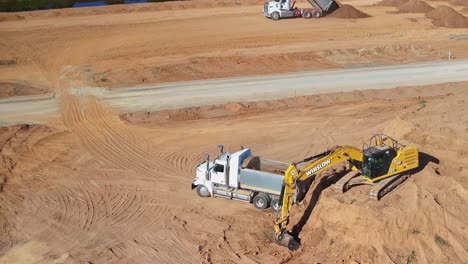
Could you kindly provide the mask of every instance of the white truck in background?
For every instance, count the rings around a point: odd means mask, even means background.
[[[253,203],[257,209],[265,209],[269,207],[275,211],[279,211],[279,206],[278,202],[283,182],[284,175],[284,171],[289,167],[288,163],[264,159],[257,156],[252,156],[250,148],[245,148],[233,153],[227,153],[223,151],[223,146],[218,144],[221,154],[211,162],[209,155],[205,153],[205,161],[197,166],[196,171],[196,176],[192,184],[192,189],[196,188],[199,196],[204,197],[221,197]]]
[[[291,0],[274,0],[269,2],[264,3],[264,8],[263,12],[264,16],[273,20],[277,20],[285,18],[291,18],[302,17],[307,19],[310,18],[319,18],[334,11],[339,8],[339,4],[334,0],[307,0],[310,4],[312,8],[299,8],[295,7],[296,1],[292,2]]]

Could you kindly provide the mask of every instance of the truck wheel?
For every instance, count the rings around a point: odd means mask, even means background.
[[[207,187],[203,185],[198,185],[197,188],[197,194],[201,197],[210,197],[210,193]]]
[[[277,12],[273,12],[271,15],[272,20],[275,20],[276,21],[280,19],[280,14]]]
[[[303,18],[307,19],[312,18],[312,14],[308,11],[304,11],[302,15]]]
[[[254,206],[258,209],[265,209],[270,206],[269,205],[270,199],[268,195],[264,193],[259,193],[254,197],[253,202]]]
[[[311,14],[313,18],[320,18],[321,17],[321,13],[319,11],[315,10],[311,12],[313,13]]]
[[[270,206],[273,211],[278,212],[280,209],[280,204],[279,197],[276,197],[272,199],[270,203]]]

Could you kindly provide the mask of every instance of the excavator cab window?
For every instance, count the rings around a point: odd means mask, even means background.
[[[391,163],[393,159],[396,155],[396,153],[394,149],[390,147],[386,148],[378,147],[372,147],[364,152],[363,162],[363,166],[362,170],[364,175],[372,179],[386,174],[388,173]]]

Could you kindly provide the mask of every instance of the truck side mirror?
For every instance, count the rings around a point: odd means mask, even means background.
[[[220,150],[221,154],[223,154],[223,152],[224,146],[222,145],[217,145],[217,146]]]

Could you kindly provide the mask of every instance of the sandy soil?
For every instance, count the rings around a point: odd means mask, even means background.
[[[77,97],[66,94],[66,88],[89,85],[113,87],[206,78],[420,61],[445,58],[449,49],[459,58],[468,58],[464,29],[435,27],[424,14],[395,14],[396,8],[372,5],[378,1],[346,1],[372,17],[352,20],[327,17],[318,21],[298,19],[273,22],[260,16],[261,5],[228,5],[228,1],[208,6],[198,3],[172,3],[159,6],[139,5],[8,14],[8,18],[0,19],[0,97],[56,91],[62,92],[59,118],[49,118],[44,125],[24,125],[0,129],[0,263],[465,263],[468,258],[468,132],[468,83],[461,83],[409,88],[321,95],[251,103],[233,103],[154,113],[119,113],[92,97]],[[273,212],[257,211],[249,204],[217,198],[200,198],[190,188],[196,166],[205,152],[217,154],[216,144],[222,143],[231,151],[248,145],[256,155],[291,163],[340,143],[361,147],[373,133],[385,133],[418,145],[421,151],[421,169],[400,187],[378,202],[368,200],[368,186],[357,187],[344,194],[335,193],[328,187],[334,181],[325,174],[315,184],[302,203],[293,208],[290,226],[300,230],[301,249],[291,252],[271,241]],[[79,70],[70,80],[60,79],[68,64]],[[433,8],[448,2],[427,1]],[[452,5],[459,12],[465,7]]]
[[[7,181],[0,195],[1,263],[35,262],[40,263],[314,263],[461,263],[468,258],[467,197],[468,179],[468,114],[465,106],[468,99],[467,83],[410,88],[323,95],[245,104],[234,104],[184,110],[176,113],[138,113],[120,117],[106,106],[91,97],[63,96],[60,119],[49,121],[48,125],[3,128],[1,156],[5,168],[1,171]],[[344,194],[338,194],[327,187],[333,182],[324,177],[299,206],[294,207],[290,226],[299,226],[302,249],[292,252],[271,242],[273,212],[258,211],[249,204],[217,198],[200,198],[190,188],[194,168],[201,161],[203,152],[216,153],[215,144],[224,143],[228,150],[236,150],[242,145],[251,147],[255,154],[268,158],[292,162],[337,144],[352,144],[360,147],[374,133],[386,133],[417,144],[422,152],[422,168],[402,186],[378,202],[367,200],[368,187],[357,187]]]
[[[0,31],[0,62],[0,82],[14,87],[18,82],[30,85],[30,89],[19,89],[15,95],[42,93],[37,87],[45,87],[51,91],[55,89],[55,81],[62,73],[65,66],[72,65],[81,69],[84,84],[90,86],[119,87],[143,84],[185,80],[334,68],[339,68],[443,59],[447,58],[449,49],[456,58],[467,58],[466,39],[466,29],[436,27],[422,14],[413,13],[395,14],[396,7],[372,5],[377,1],[341,1],[351,4],[372,17],[359,19],[341,19],[329,17],[318,20],[291,19],[274,22],[260,15],[262,8],[261,1],[240,1],[243,5],[233,5],[233,1],[203,1],[140,5],[42,11],[1,14]],[[428,1],[431,6],[446,5],[448,2]],[[301,0],[299,6],[307,7],[306,0]],[[453,5],[456,10],[462,12],[463,6]],[[2,98],[11,93],[1,93]]]

